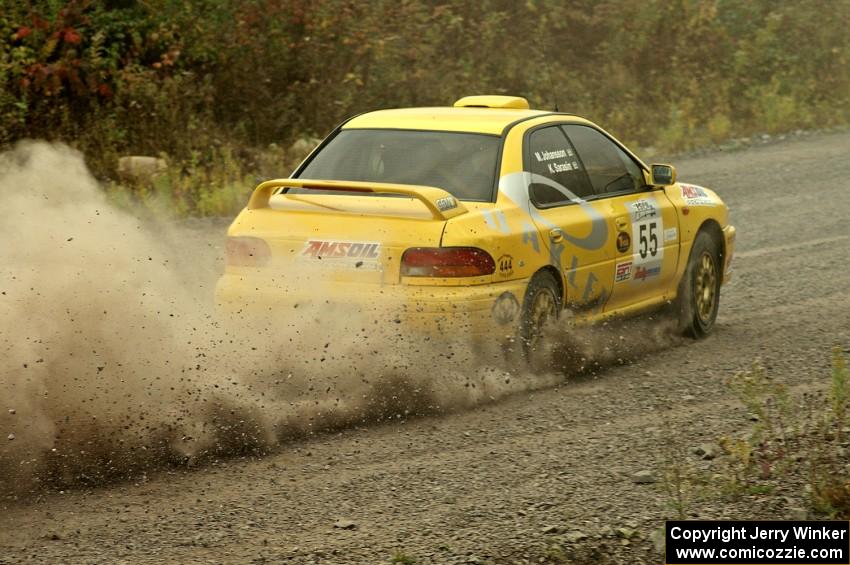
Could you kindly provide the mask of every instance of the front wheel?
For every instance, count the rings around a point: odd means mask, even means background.
[[[715,323],[719,307],[721,277],[720,254],[717,242],[707,232],[700,232],[695,240],[684,275],[679,287],[679,292],[675,304],[679,319],[679,326],[682,333],[695,338],[703,338],[711,332]]]

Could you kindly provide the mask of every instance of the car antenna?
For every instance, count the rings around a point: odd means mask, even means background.
[[[553,111],[555,112],[559,112],[559,108],[558,106],[557,99],[555,102]]]

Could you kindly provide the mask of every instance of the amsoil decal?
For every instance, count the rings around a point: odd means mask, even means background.
[[[712,198],[707,194],[703,188],[695,185],[680,184],[681,188],[682,197],[688,205],[692,205],[696,206],[701,205],[711,205],[715,204]]]
[[[300,255],[301,259],[309,259],[327,261],[334,265],[375,270],[379,264],[378,259],[380,258],[381,244],[376,242],[360,242],[325,240],[307,240]]]
[[[631,278],[632,268],[632,260],[627,262],[620,263],[616,263],[615,282],[623,282],[628,280]]]

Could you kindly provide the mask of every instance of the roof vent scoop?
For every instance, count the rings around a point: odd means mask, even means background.
[[[464,97],[456,101],[453,105],[455,107],[475,107],[490,108],[513,109],[529,109],[529,102],[524,98],[520,97],[496,95],[481,95],[477,96],[470,96]]]

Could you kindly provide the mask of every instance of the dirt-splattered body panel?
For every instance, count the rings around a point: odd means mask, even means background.
[[[461,316],[473,333],[514,332],[531,281],[542,273],[550,273],[558,283],[562,306],[586,321],[648,309],[675,299],[696,233],[708,229],[721,249],[721,278],[726,279],[734,245],[734,228],[728,224],[728,209],[715,193],[706,188],[673,182],[654,186],[650,168],[595,124],[575,116],[516,108],[461,107],[377,111],[360,116],[337,128],[289,179],[262,184],[228,231],[232,239],[257,238],[267,257],[264,262],[232,260],[218,286],[218,301],[231,304],[285,302],[304,299],[320,285],[327,300],[359,305],[368,310],[403,311],[408,319],[438,314],[444,319]],[[428,151],[403,155],[403,168],[385,139],[359,161],[368,161],[352,178],[311,180],[311,161],[333,152],[336,137],[360,135],[360,141],[323,170],[340,176],[339,167],[350,165],[370,137],[398,131],[427,136]],[[439,144],[457,134],[476,134],[470,156],[447,153],[445,170],[416,175],[418,162],[426,162],[445,148]],[[473,197],[450,187],[459,178],[479,179],[487,147],[498,147],[490,192],[482,189]],[[432,184],[407,182],[407,178],[441,180]],[[627,173],[616,177],[617,158]]]

